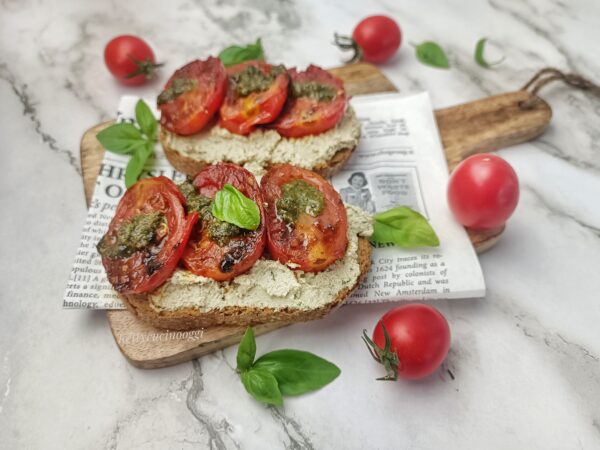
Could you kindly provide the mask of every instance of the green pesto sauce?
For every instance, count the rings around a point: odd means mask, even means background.
[[[158,106],[166,103],[191,90],[196,86],[197,82],[193,80],[182,78],[177,78],[171,83],[170,87],[162,91],[159,95],[157,99]]]
[[[301,213],[305,213],[313,217],[317,217],[324,210],[324,196],[319,190],[310,184],[302,180],[295,180],[282,185],[282,197],[276,202],[277,213],[280,218],[289,224],[296,222]]]
[[[261,70],[254,66],[250,65],[243,70],[231,76],[230,80],[233,84],[237,95],[244,97],[252,93],[265,91],[270,87],[278,75],[285,72],[284,66],[273,66],[269,75],[264,74]]]
[[[210,238],[222,247],[228,244],[232,238],[240,235],[245,231],[237,226],[233,224],[219,220],[215,218],[208,224],[208,233]]]
[[[197,212],[201,218],[202,226],[208,229],[209,238],[216,242],[221,247],[227,245],[232,238],[242,234],[245,231],[233,224],[219,220],[212,215],[212,200],[209,198],[200,194],[189,180],[187,180],[178,186],[180,190],[186,199],[186,209],[188,213]]]
[[[101,239],[96,248],[101,256],[113,259],[127,258],[137,251],[143,250],[156,238],[157,230],[166,223],[164,214],[160,212],[155,212],[148,214],[141,214],[124,221],[113,237],[106,235]]]
[[[197,212],[202,219],[202,220],[209,219],[209,214],[212,218],[211,209],[211,199],[198,193],[198,192],[189,179],[178,185],[178,186],[186,200],[186,210],[188,214],[192,212]]]
[[[330,101],[334,99],[336,95],[336,89],[332,86],[326,85],[311,81],[312,82],[292,83],[292,88],[291,92],[294,98],[303,97],[308,97],[315,100],[322,101]]]

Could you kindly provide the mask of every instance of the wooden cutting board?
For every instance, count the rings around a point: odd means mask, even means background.
[[[527,91],[516,91],[434,111],[450,170],[464,158],[473,154],[490,151],[531,140],[542,133],[551,120],[552,112],[548,104],[541,99],[528,109],[521,109],[520,104],[531,97]],[[223,326],[188,332],[176,332],[158,329],[141,322],[127,310],[107,310],[109,324],[118,347],[131,364],[141,368],[157,368],[184,362],[239,342],[246,327]],[[351,95],[398,91],[395,87],[375,66],[365,63],[358,63],[329,70],[344,80],[347,92]],[[81,163],[86,200],[89,206],[104,153],[104,150],[95,137],[98,132],[110,125],[111,121],[94,126],[85,132],[81,141]],[[477,252],[485,251],[495,244],[502,234],[504,227],[484,232],[467,231]],[[261,334],[286,325],[280,322],[254,326],[256,334]]]

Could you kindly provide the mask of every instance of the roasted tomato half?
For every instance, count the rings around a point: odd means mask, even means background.
[[[250,269],[263,253],[266,243],[266,235],[265,214],[261,192],[255,177],[247,170],[234,164],[222,163],[215,165],[207,166],[198,173],[192,182],[180,186],[186,196],[188,211],[196,210],[202,218],[193,231],[183,255],[183,264],[193,273],[220,281],[228,280]],[[260,226],[255,230],[244,230],[232,224],[218,220],[211,214],[211,202],[215,195],[225,184],[230,184],[258,205],[260,212]]]
[[[139,181],[127,190],[117,207],[115,214],[106,233],[97,245],[109,281],[116,290],[123,294],[137,294],[150,291],[158,287],[171,276],[182,254],[193,227],[198,218],[197,214],[186,215],[184,204],[185,200],[175,184],[168,178],[162,176]]]
[[[290,165],[278,165],[269,170],[262,178],[261,185],[263,196],[267,204],[266,208],[268,236],[268,248],[272,257],[282,263],[294,263],[298,269],[309,272],[320,272],[344,256],[348,242],[347,235],[347,215],[345,207],[339,195],[329,182],[316,173]]]
[[[219,125],[234,133],[244,135],[250,133],[255,125],[269,123],[275,120],[284,106],[288,93],[289,77],[284,66],[273,66],[261,61],[248,61],[228,68],[229,84],[225,100],[220,109],[220,120]]]
[[[176,71],[171,77],[158,97],[157,104],[161,112],[160,124],[170,131],[182,135],[189,135],[199,132],[211,119],[222,104],[227,87],[227,76],[224,66],[218,58],[210,57],[206,61],[196,60],[189,63]]]
[[[272,125],[281,136],[288,137],[300,137],[322,133],[336,126],[341,119],[347,106],[348,100],[341,80],[328,72],[314,65],[310,65],[305,72],[299,72],[295,69],[287,70],[290,78],[291,87],[287,102],[282,113]]]

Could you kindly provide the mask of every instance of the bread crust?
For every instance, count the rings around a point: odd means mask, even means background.
[[[214,163],[192,158],[167,145],[166,131],[161,130],[160,135],[160,141],[164,150],[165,155],[173,167],[177,170],[193,178],[203,167]],[[309,169],[317,173],[326,178],[331,176],[338,172],[353,153],[356,147],[351,148],[345,148],[337,151],[330,160],[326,162]],[[267,165],[267,171],[271,165]]]
[[[360,283],[368,271],[371,264],[371,248],[367,238],[359,237],[358,242],[358,260],[360,268],[360,274],[354,285],[339,292],[337,296],[328,303],[318,308],[308,310],[288,307],[280,309],[238,306],[229,306],[206,312],[201,312],[193,308],[183,308],[173,311],[165,311],[157,312],[151,308],[146,295],[121,296],[128,309],[141,320],[155,327],[172,330],[190,330],[219,325],[231,325],[244,326],[272,322],[297,322],[313,320],[321,318],[342,304],[347,297]]]

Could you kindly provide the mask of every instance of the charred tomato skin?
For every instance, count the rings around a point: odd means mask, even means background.
[[[185,200],[173,182],[164,176],[140,180],[127,190],[118,205],[105,237],[112,240],[123,223],[141,214],[160,212],[164,214],[166,223],[166,231],[160,241],[151,243],[148,247],[135,252],[129,257],[112,259],[107,257],[101,257],[109,281],[116,291],[125,295],[145,293],[154,290],[166,281],[174,271],[183,252],[193,227],[198,219],[197,213],[187,215],[184,208]]]
[[[230,163],[220,163],[215,165],[207,166],[194,177],[193,184],[198,192],[202,195],[212,199],[219,190],[226,184],[231,184],[245,195],[256,202],[260,211],[260,226],[255,230],[245,230],[240,236],[232,237],[227,244],[221,246],[210,238],[207,227],[200,223],[195,227],[185,249],[182,260],[186,268],[197,275],[207,277],[217,281],[224,281],[229,280],[245,272],[251,268],[263,253],[266,245],[266,233],[265,214],[263,198],[258,184],[254,176],[247,170],[237,165]]]
[[[158,100],[158,107],[161,113],[160,125],[174,133],[181,135],[192,135],[202,130],[211,120],[223,102],[227,88],[227,76],[225,68],[218,58],[210,57],[205,60],[195,60],[176,70],[166,84]],[[178,84],[185,87],[179,90],[174,89]]]
[[[277,119],[271,126],[282,136],[289,138],[295,138],[323,133],[336,126],[342,118],[346,109],[349,100],[345,92],[342,80],[317,66],[311,65],[302,73],[293,68],[288,70],[292,87],[292,94],[288,96],[288,100],[282,112]],[[306,96],[293,96],[294,84],[301,85],[311,83],[329,88],[334,95],[330,100],[324,99],[320,100]]]
[[[319,175],[311,171],[287,164],[283,164],[272,167],[261,179],[261,186],[266,206],[268,249],[271,256],[283,264],[289,264],[293,267],[307,272],[318,272],[325,269],[335,262],[344,257],[348,243],[347,232],[348,227],[346,210],[340,195],[336,192],[331,184]],[[277,203],[283,196],[282,186],[295,180],[302,180],[315,188],[323,195],[324,205],[323,211],[315,217],[305,213],[300,214],[297,220],[292,224],[286,222],[277,211]]]
[[[277,118],[285,104],[288,93],[289,77],[285,71],[275,76],[268,88],[257,92],[252,92],[245,96],[238,95],[234,83],[230,81],[225,98],[219,112],[220,118],[219,122],[220,126],[235,134],[246,135],[253,131],[255,125],[270,123]],[[228,68],[226,73],[231,77],[242,72],[250,67],[254,67],[268,77],[272,74],[274,66],[261,61],[247,61]]]

